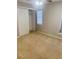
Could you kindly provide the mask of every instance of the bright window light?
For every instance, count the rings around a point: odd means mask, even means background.
[[[43,21],[43,11],[41,10],[37,10],[37,24],[42,25]]]

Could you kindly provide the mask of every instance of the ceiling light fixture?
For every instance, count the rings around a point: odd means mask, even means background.
[[[43,2],[39,1],[36,1],[36,5],[41,6],[39,5],[43,5]]]
[[[40,2],[40,5],[43,5],[43,2]]]

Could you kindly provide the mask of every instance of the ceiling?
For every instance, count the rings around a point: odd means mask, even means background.
[[[51,0],[17,0],[18,4],[26,6],[35,7],[35,2],[37,1],[41,1],[45,3],[49,3],[47,2]],[[63,0],[52,0],[50,1],[55,2],[61,1]]]
[[[18,0],[18,2],[30,3],[32,3],[33,0]]]
[[[49,0],[17,0],[18,2],[22,2],[32,4],[36,2],[37,1],[42,1],[46,2],[44,1],[48,2]],[[52,2],[63,1],[61,0],[51,0]]]

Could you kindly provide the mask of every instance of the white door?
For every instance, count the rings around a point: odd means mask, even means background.
[[[18,28],[19,36],[21,36],[29,33],[29,16],[28,9],[22,8],[18,8],[17,10],[18,14],[17,12],[18,16],[17,14],[18,18]]]
[[[36,21],[35,14],[35,10],[29,10],[29,27],[30,31],[35,31],[36,29]]]

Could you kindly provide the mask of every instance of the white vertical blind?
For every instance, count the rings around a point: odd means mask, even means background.
[[[37,24],[42,24],[43,22],[43,16],[42,9],[38,9],[37,12]]]

